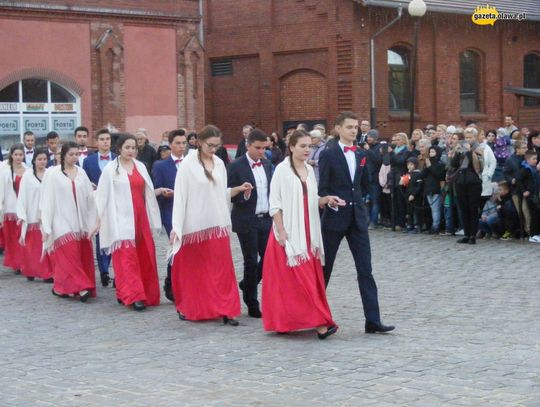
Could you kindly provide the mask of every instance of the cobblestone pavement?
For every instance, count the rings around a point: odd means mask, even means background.
[[[384,322],[398,325],[394,334],[368,335],[363,333],[363,315],[351,256],[343,243],[328,293],[335,320],[340,324],[339,333],[325,341],[319,341],[313,332],[280,335],[263,332],[260,320],[248,318],[244,307],[240,328],[224,326],[217,321],[194,323],[179,321],[172,305],[162,297],[162,305],[138,314],[116,304],[113,288],[99,289],[97,298],[84,303],[52,297],[48,283],[32,282],[5,270],[0,271],[0,406],[301,406],[330,404],[340,406],[540,406],[540,268],[540,245],[521,242],[480,241],[476,246],[458,245],[449,237],[411,236],[378,230],[371,233],[375,270]],[[235,237],[232,242],[237,275],[241,270],[241,254]],[[158,240],[162,280],[164,271],[165,238]]]

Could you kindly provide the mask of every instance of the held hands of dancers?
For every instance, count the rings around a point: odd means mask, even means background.
[[[233,188],[231,188],[231,198],[237,195],[242,192],[244,193],[244,197],[245,199],[249,199],[250,195],[253,188],[252,184],[248,182],[246,182],[241,185]]]
[[[330,196],[320,197],[319,200],[319,205],[321,208],[327,205],[331,208],[334,209],[338,208],[340,206],[346,206],[346,202],[342,199],[337,196],[332,196],[328,195]]]
[[[156,196],[160,196],[160,195],[166,198],[169,198],[173,196],[174,192],[172,189],[166,188],[156,188],[155,191]]]

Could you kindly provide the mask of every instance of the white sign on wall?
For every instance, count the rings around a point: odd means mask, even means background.
[[[77,126],[77,121],[76,117],[54,117],[52,120],[52,130],[61,133],[70,132],[70,133],[74,132],[74,131]]]
[[[24,131],[31,131],[35,133],[48,133],[48,117],[23,117],[23,123]]]
[[[17,134],[20,132],[19,121],[19,117],[0,116],[0,136],[3,136]]]

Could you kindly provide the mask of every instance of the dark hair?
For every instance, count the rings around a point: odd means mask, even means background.
[[[210,138],[217,137],[222,138],[222,133],[220,129],[213,125],[207,125],[199,132],[197,136],[197,140],[199,141],[199,145],[197,153],[198,155],[198,159],[203,168],[205,174],[208,179],[212,182],[214,182],[211,172],[206,168],[202,160],[201,155],[201,142],[205,141]]]
[[[533,138],[540,137],[540,133],[536,130],[531,130],[528,136],[527,140],[528,148],[531,149],[535,149],[535,147],[533,144]]]
[[[472,124],[476,124],[476,121],[472,119],[467,119],[465,123],[466,127],[468,127]]]
[[[267,142],[269,136],[265,134],[261,129],[255,128],[249,134],[247,138],[247,144],[252,144],[257,141],[262,142]]]
[[[173,142],[175,137],[182,136],[186,136],[186,133],[184,129],[177,129],[169,132],[168,137],[168,141],[171,145]]]
[[[75,129],[73,135],[74,133],[74,137],[76,135],[78,131],[83,131],[87,133],[88,135],[89,131],[88,128],[83,126],[80,126]]]
[[[110,132],[107,128],[103,128],[99,130],[98,131],[96,134],[96,140],[98,139],[100,135],[105,134],[109,134],[110,137]]]
[[[49,158],[48,150],[39,148],[35,150],[34,155],[31,162],[33,170],[33,173],[36,179],[40,182],[42,181],[38,178],[36,168],[36,161],[38,156],[43,154],[44,155],[47,157],[47,161]]]
[[[503,187],[509,190],[511,189],[509,182],[505,180],[501,180],[503,181],[499,181],[497,185],[498,185],[499,188]]]
[[[493,133],[496,137],[497,133],[497,131],[495,129],[491,129],[489,130],[484,134],[486,134],[486,138],[489,133]]]
[[[57,132],[53,131],[52,131],[48,133],[47,132],[46,139],[47,141],[53,139],[59,138],[59,134]]]
[[[536,157],[537,155],[537,153],[533,150],[527,150],[524,155],[525,160],[527,160],[531,158],[532,157]]]
[[[61,148],[60,157],[61,171],[64,172],[64,160],[67,153],[70,149],[75,148],[73,149],[78,149],[78,144],[72,141],[68,141],[63,144]]]
[[[23,134],[23,139],[26,136],[34,136],[34,133],[31,131],[25,131]]]
[[[293,163],[292,158],[292,154],[291,147],[295,147],[298,142],[298,140],[304,137],[310,137],[309,133],[305,131],[300,129],[301,130],[295,130],[291,135],[289,139],[288,147],[288,153],[290,157],[290,164],[293,172],[298,178],[301,182],[301,178],[296,169]]]
[[[13,160],[12,155],[15,151],[20,150],[22,151],[23,155],[25,154],[24,147],[25,146],[21,143],[16,143],[10,147],[8,161],[9,166],[11,171],[12,185],[14,191],[16,191],[15,186],[14,175],[13,164]]]
[[[358,120],[358,117],[354,112],[350,111],[343,111],[337,116],[335,124],[340,126],[344,123],[346,119],[349,119]]]
[[[193,132],[189,133],[187,136],[187,140],[189,141],[194,138],[197,139],[197,133]]]
[[[119,174],[120,154],[121,149],[124,144],[129,140],[133,140],[134,141],[136,146],[137,146],[137,140],[133,134],[129,133],[124,133],[119,136],[117,142],[116,141],[116,146],[118,153],[118,157],[116,160],[116,173]]]

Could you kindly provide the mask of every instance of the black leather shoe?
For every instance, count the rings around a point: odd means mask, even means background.
[[[110,283],[111,280],[109,274],[107,273],[102,273],[100,274],[101,282],[102,286],[104,287],[108,287]]]
[[[14,274],[19,275],[21,274],[21,270],[19,269],[18,269],[14,271]]]
[[[43,282],[46,283],[53,283],[54,281],[55,280],[51,277],[52,278],[44,279]]]
[[[244,285],[244,281],[242,280],[241,280],[238,285],[239,285],[239,289],[243,292],[245,287]]]
[[[253,308],[248,308],[248,316],[252,317],[253,318],[261,318],[262,316],[262,314],[259,308],[257,307],[251,307]]]
[[[138,311],[143,311],[146,307],[143,301],[137,301],[132,304],[133,310]]]
[[[235,319],[230,318],[226,317],[223,317],[223,324],[225,325],[229,324],[227,325],[235,326],[235,327],[239,325],[239,322]]]
[[[391,331],[395,329],[395,327],[390,325],[388,326],[385,325],[380,322],[379,323],[367,322],[366,321],[365,328],[365,333],[370,333],[368,334],[375,333],[383,333]]]
[[[62,298],[69,298],[69,295],[65,294],[60,294],[54,291],[56,290],[52,289],[51,290],[52,294],[55,296]]]
[[[26,277],[27,279],[27,281],[34,281],[35,278],[33,277]]]
[[[475,237],[471,237],[468,242],[468,244],[474,245],[475,243],[476,245],[476,239]]]
[[[179,312],[177,312],[178,314],[179,319],[183,321],[186,321],[187,319],[185,315]]]
[[[464,244],[470,243],[469,242],[470,238],[466,236],[467,237],[460,238],[462,239],[457,240],[457,243]]]
[[[84,290],[80,292],[80,301],[84,303],[85,302],[91,297],[91,292],[88,290]]]
[[[174,302],[175,302],[174,296],[172,290],[172,288],[166,284],[163,287],[164,292],[165,296],[169,301]]]
[[[323,340],[337,332],[338,328],[337,326],[330,326],[325,333],[317,333],[318,338],[321,340]]]

